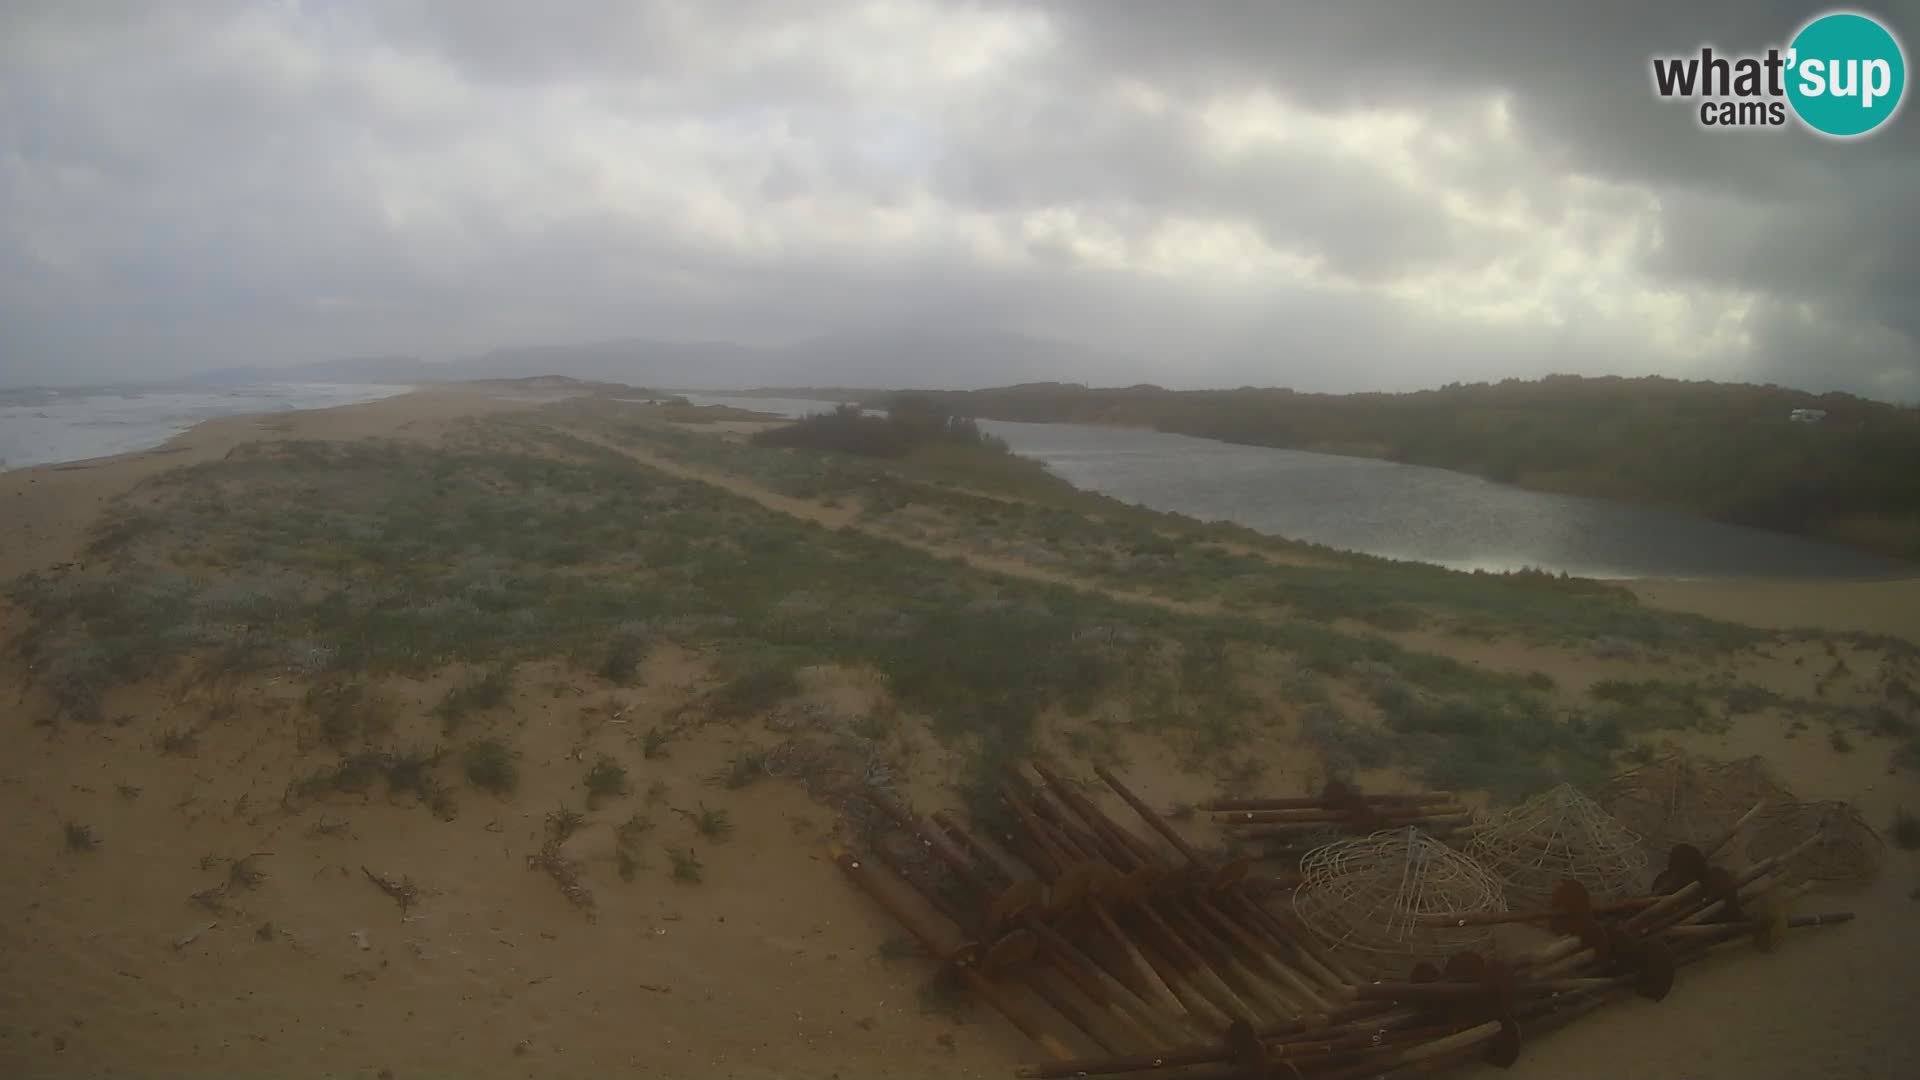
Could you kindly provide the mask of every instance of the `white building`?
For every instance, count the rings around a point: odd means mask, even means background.
[[[1817,423],[1826,417],[1826,410],[1800,408],[1791,410],[1789,417],[1790,421],[1800,423]]]

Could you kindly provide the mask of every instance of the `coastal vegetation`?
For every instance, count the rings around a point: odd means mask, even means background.
[[[748,730],[806,696],[807,671],[869,672],[884,690],[884,711],[847,724],[879,759],[914,759],[920,734],[945,748],[937,773],[968,802],[986,806],[1003,764],[1037,752],[1121,762],[1145,738],[1165,742],[1184,767],[1228,784],[1290,745],[1310,748],[1329,773],[1398,765],[1435,784],[1515,797],[1556,779],[1595,779],[1632,747],[1663,732],[1712,729],[1737,707],[1821,720],[1865,738],[1881,734],[1855,706],[1676,679],[1563,687],[1547,672],[1469,664],[1435,648],[1432,636],[1560,649],[1606,661],[1681,667],[1820,636],[1777,634],[1646,608],[1618,586],[1542,573],[1468,574],[1353,555],[1140,509],[1075,490],[927,404],[881,417],[842,411],[750,439],[722,438],[681,417],[685,409],[579,399],[518,417],[475,422],[444,446],[391,442],[269,442],[155,477],[113,510],[95,535],[88,564],[13,581],[8,596],[32,618],[18,642],[55,723],[104,723],[122,686],[157,680],[214,683],[293,674],[327,762],[289,778],[291,797],[362,791],[376,779],[446,816],[458,811],[443,773],[450,758],[472,786],[505,797],[519,782],[511,719],[524,665],[558,661],[607,686],[642,686],[649,656],[697,655],[707,679],[677,705],[629,729],[649,762],[705,724]],[[457,754],[394,723],[392,681],[433,680],[438,736],[462,735]],[[601,754],[580,781],[595,805],[629,789],[627,768]],[[737,746],[726,788],[763,776],[774,738]],[[1911,645],[1857,636],[1824,637],[1909,664]]]
[[[982,432],[975,421],[943,412],[922,396],[905,394],[894,397],[884,414],[870,413],[855,405],[843,403],[832,410],[804,417],[792,423],[767,429],[752,436],[756,446],[821,450],[883,458],[898,458],[918,448],[939,445],[985,448],[1007,454],[1006,443]]]
[[[1647,607],[1625,586],[1544,573],[1473,574],[1377,559],[1145,509],[1075,489],[930,404],[784,426],[763,414],[590,396],[459,415],[380,439],[296,424],[132,476],[59,560],[0,584],[1,667],[14,684],[22,849],[90,911],[77,930],[141,948],[173,940],[172,966],[231,964],[232,948],[294,950],[345,998],[309,993],[349,1022],[355,1002],[418,1002],[418,977],[486,978],[504,963],[525,964],[525,991],[557,1007],[578,996],[547,973],[588,969],[617,940],[648,954],[648,991],[678,996],[697,970],[774,971],[797,942],[876,999],[914,1000],[914,979],[847,909],[826,845],[871,842],[871,789],[889,790],[920,812],[948,808],[994,829],[1010,764],[1043,759],[1071,778],[1107,765],[1179,818],[1207,796],[1312,792],[1336,777],[1375,791],[1444,787],[1471,804],[1508,803],[1565,780],[1590,786],[1630,764],[1742,745],[1900,791],[1867,812],[1895,846],[1911,839],[1920,662],[1912,643],[1869,635],[1761,629]],[[920,999],[944,1019],[953,1000],[934,981]],[[118,905],[128,876],[161,904]]]
[[[1173,391],[1151,386],[1105,389],[1063,383],[921,395],[943,409],[978,418],[1130,425],[1248,444],[1365,456],[1469,472],[1523,487],[1620,499],[1684,509],[1726,521],[1825,538],[1908,559],[1920,557],[1920,410],[1836,393],[1815,395],[1780,387],[1642,378],[1551,376],[1539,380],[1455,385],[1417,393],[1313,394],[1284,389]],[[1814,423],[1789,419],[1795,409],[1823,413]]]

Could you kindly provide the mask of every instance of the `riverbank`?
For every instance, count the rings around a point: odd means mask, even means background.
[[[1449,470],[1333,454],[1246,445],[1145,429],[1074,423],[1052,424],[985,420],[980,427],[1078,487],[1152,509],[1207,520],[1226,520],[1266,533],[1386,558],[1492,572],[1534,569],[1600,579],[1886,580],[1920,575],[1920,567],[1839,545],[1718,522],[1696,515],[1595,498],[1531,491]],[[819,401],[698,396],[696,400],[792,415],[832,408]]]
[[[1852,798],[1875,824],[1920,801],[1920,783],[1870,717],[1914,657],[1888,641],[1790,636],[1643,609],[1614,588],[1393,565],[1140,510],[1073,489],[1019,459],[936,452],[878,464],[759,449],[715,414],[604,401],[545,402],[438,389],[342,409],[215,421],[142,455],[0,474],[0,577],[41,571],[0,605],[8,754],[0,770],[0,939],[11,961],[0,975],[0,1072],[17,1075],[258,1073],[264,1075],[1006,1075],[1029,1050],[1019,1034],[928,989],[932,969],[834,871],[827,843],[851,836],[833,785],[879,776],[920,809],[976,807],[1006,759],[1042,754],[1076,775],[1111,764],[1157,805],[1235,790],[1302,791],[1337,771],[1377,788],[1456,778],[1475,800],[1613,768],[1638,752],[1762,753],[1805,798]],[[1524,1068],[1550,1075],[1897,1074],[1920,1048],[1908,1023],[1920,982],[1907,960],[1914,856],[1897,850],[1869,890],[1815,902],[1861,912],[1850,926],[1688,970],[1665,1003],[1625,1002],[1524,1048]],[[404,907],[372,878],[412,887]]]
[[[925,394],[952,412],[987,420],[1129,425],[1248,445],[1357,454],[1450,470],[1530,490],[1602,498],[1698,514],[1709,519],[1847,544],[1906,561],[1920,560],[1920,483],[1905,463],[1920,459],[1920,409],[1838,394],[1814,395],[1775,386],[1557,375],[1534,381],[1512,380],[1399,394],[1312,394],[1283,389],[1171,391],[1156,387],[1092,388],[1076,385],[1042,384]]]

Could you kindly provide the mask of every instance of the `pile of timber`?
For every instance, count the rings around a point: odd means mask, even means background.
[[[1009,824],[991,833],[968,829],[947,813],[923,819],[883,790],[869,796],[893,829],[875,837],[866,852],[836,851],[836,861],[852,883],[890,914],[954,977],[1030,1039],[1044,1060],[1017,1070],[1028,1077],[1148,1075],[1345,1078],[1419,1075],[1472,1060],[1512,1064],[1523,1042],[1628,992],[1659,1001],[1672,989],[1675,968],[1747,942],[1771,950],[1788,928],[1847,922],[1848,913],[1789,918],[1781,871],[1797,851],[1737,869],[1714,862],[1726,840],[1701,848],[1677,846],[1650,895],[1595,904],[1576,881],[1557,889],[1546,911],[1433,913],[1422,917],[1438,930],[1496,923],[1535,923],[1555,936],[1519,955],[1459,953],[1440,966],[1410,957],[1404,981],[1360,977],[1294,919],[1282,901],[1289,883],[1253,875],[1245,860],[1222,860],[1201,851],[1111,772],[1095,769],[1105,786],[1148,827],[1142,835],[1110,817],[1081,786],[1037,764],[1031,773],[1011,769],[999,789]],[[1366,796],[1373,806],[1452,816],[1447,799]],[[1313,811],[1323,806],[1264,804],[1221,812]]]

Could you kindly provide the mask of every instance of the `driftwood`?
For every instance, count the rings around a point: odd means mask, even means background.
[[[404,915],[418,899],[418,888],[408,877],[397,880],[375,873],[363,865],[362,869],[367,879],[396,901]]]

